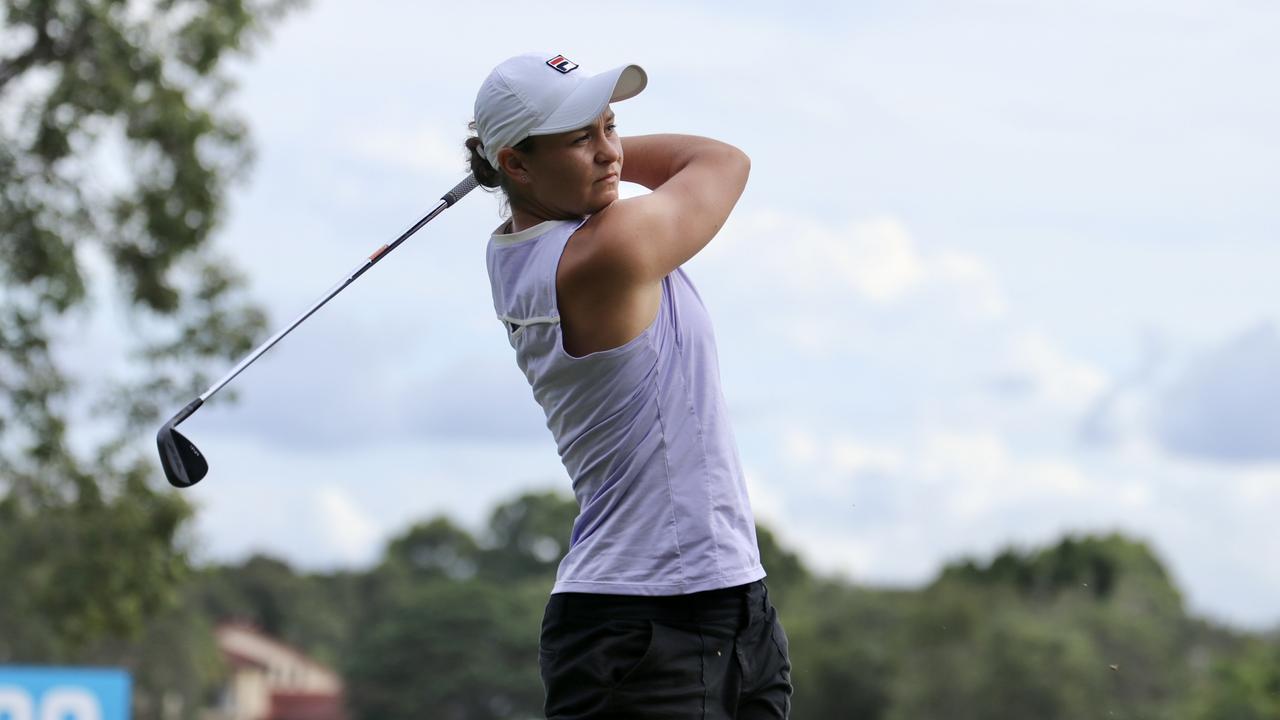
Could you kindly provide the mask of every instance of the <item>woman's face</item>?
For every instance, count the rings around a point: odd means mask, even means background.
[[[623,159],[622,145],[614,124],[615,114],[608,106],[592,124],[578,130],[536,137],[533,150],[527,153],[513,150],[517,155],[509,167],[520,195],[519,204],[524,211],[544,219],[567,219],[595,213],[617,200]]]

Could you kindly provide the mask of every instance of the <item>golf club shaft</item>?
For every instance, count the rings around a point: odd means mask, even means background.
[[[336,284],[308,309],[287,326],[259,346],[243,359],[230,371],[201,394],[198,399],[201,404],[210,398],[268,350],[371,267],[397,247],[405,240],[476,186],[473,176],[469,176],[444,196],[432,210],[403,233],[392,243],[382,246],[346,275],[345,279]]]

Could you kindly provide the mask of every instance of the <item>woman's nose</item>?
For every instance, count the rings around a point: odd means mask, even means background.
[[[620,147],[615,146],[615,144],[607,139],[602,139],[600,146],[597,152],[597,160],[602,163],[610,163],[614,162],[621,157]]]

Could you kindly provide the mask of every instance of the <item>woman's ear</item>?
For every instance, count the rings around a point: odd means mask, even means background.
[[[499,152],[497,158],[500,168],[508,177],[517,182],[523,183],[528,181],[528,170],[524,163],[524,159],[518,151],[510,147],[504,147]]]

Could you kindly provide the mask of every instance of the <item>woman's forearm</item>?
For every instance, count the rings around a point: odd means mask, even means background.
[[[686,166],[700,157],[714,155],[728,151],[737,152],[736,148],[720,141],[698,136],[675,134],[654,134],[650,135],[623,137],[622,142],[624,155],[621,180],[640,184],[652,190],[660,186]]]

